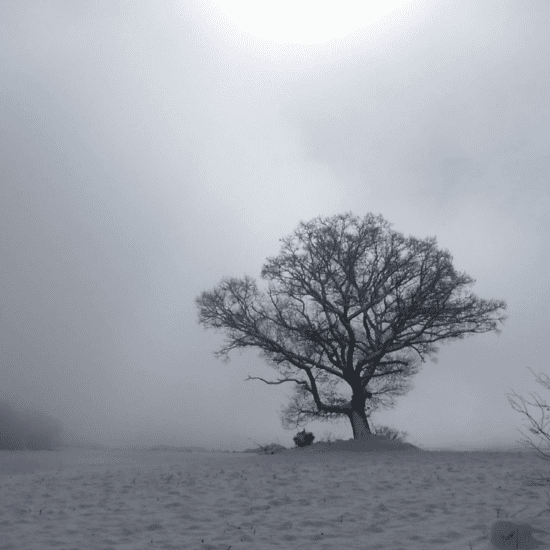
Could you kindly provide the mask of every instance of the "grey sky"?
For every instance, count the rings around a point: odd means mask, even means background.
[[[18,407],[38,406],[60,420],[69,432],[107,444],[184,444],[236,449],[277,440],[290,447],[294,433],[282,430],[278,412],[293,388],[243,380],[249,375],[273,379],[278,375],[258,359],[256,352],[234,353],[228,365],[213,356],[223,337],[198,326],[194,298],[227,276],[258,276],[266,257],[278,254],[281,239],[294,231],[300,221],[346,212],[382,214],[397,231],[420,238],[432,236],[453,255],[455,267],[477,280],[472,290],[482,298],[507,300],[509,317],[501,335],[478,335],[441,347],[438,364],[425,363],[407,395],[398,398],[396,408],[376,414],[373,422],[409,432],[408,441],[427,448],[494,441],[516,444],[526,420],[510,406],[506,396],[512,389],[529,400],[533,391],[550,400],[529,370],[548,373],[550,190],[548,183],[550,11],[548,1],[417,2],[412,17],[390,19],[338,47],[264,49],[250,37],[221,31],[210,19],[202,3],[98,0],[94,2],[31,1],[0,5],[0,182],[0,394]],[[351,438],[349,424],[312,423],[307,427],[320,439],[325,431]]]

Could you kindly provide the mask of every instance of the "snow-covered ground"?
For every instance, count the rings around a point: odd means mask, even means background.
[[[0,452],[0,464],[11,466],[11,474],[0,475],[0,550],[56,548],[60,550],[113,549],[200,549],[204,550],[325,549],[366,550],[487,549],[489,527],[498,519],[512,518],[550,532],[550,486],[530,486],[521,476],[542,474],[550,478],[550,464],[532,453],[392,451],[376,452],[289,452],[275,455],[155,452],[73,451],[60,452]],[[550,547],[550,535],[542,534],[536,537]],[[15,473],[18,463],[27,473]]]

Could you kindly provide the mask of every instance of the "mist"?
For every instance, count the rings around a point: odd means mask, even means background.
[[[345,40],[318,46],[273,46],[234,28],[222,15],[214,22],[204,2],[142,1],[47,2],[33,0],[0,5],[0,431],[0,448],[52,448],[75,445],[175,445],[237,450],[275,441],[291,447],[293,434],[282,429],[278,413],[291,394],[291,384],[274,386],[246,379],[248,375],[273,380],[278,376],[252,351],[232,354],[228,365],[214,357],[224,338],[199,326],[194,298],[226,277],[259,276],[265,258],[279,254],[280,239],[294,232],[300,221],[347,212],[382,214],[397,231],[420,238],[432,236],[453,255],[455,268],[477,279],[472,291],[481,298],[506,300],[508,317],[501,334],[478,335],[441,347],[437,362],[424,363],[408,394],[398,398],[395,408],[375,413],[372,422],[408,432],[407,441],[424,448],[518,447],[525,419],[511,408],[506,394],[538,392],[550,402],[529,370],[548,373],[549,247],[549,3],[500,0],[412,2],[406,14],[394,14]],[[306,428],[320,438],[327,432],[350,439],[351,425],[313,422]]]

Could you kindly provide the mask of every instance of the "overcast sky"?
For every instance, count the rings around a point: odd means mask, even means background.
[[[506,399],[512,390],[532,401],[529,392],[536,392],[550,404],[550,395],[529,370],[549,373],[549,114],[549,3],[543,0],[421,1],[348,39],[321,46],[268,47],[261,39],[241,33],[200,1],[43,1],[31,0],[0,5],[1,118],[0,123],[0,395],[19,408],[38,407],[61,421],[66,432],[110,445],[149,444],[198,445],[234,450],[277,441],[291,447],[293,432],[282,430],[279,413],[293,390],[291,384],[272,386],[244,379],[249,375],[274,380],[278,374],[259,359],[257,351],[234,352],[228,365],[213,357],[224,337],[199,325],[194,298],[217,285],[224,276],[259,278],[265,258],[279,254],[281,238],[291,234],[301,221],[348,212],[382,214],[397,231],[420,238],[432,237],[454,257],[454,267],[477,280],[471,290],[481,298],[506,300],[508,317],[501,334],[477,335],[440,347],[438,363],[424,363],[409,393],[398,398],[394,409],[376,413],[373,422],[407,432],[407,441],[428,448],[497,443],[516,445],[529,423]],[[345,438],[353,437],[349,423],[309,423],[318,440],[328,431]]]

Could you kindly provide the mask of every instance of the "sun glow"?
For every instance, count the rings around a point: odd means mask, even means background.
[[[279,0],[275,2],[252,0],[204,0],[204,5],[220,13],[232,22],[238,29],[263,41],[279,44],[309,45],[324,44],[333,40],[350,36],[358,30],[369,27],[399,8],[411,3],[411,0],[342,0],[337,2],[324,0]]]

